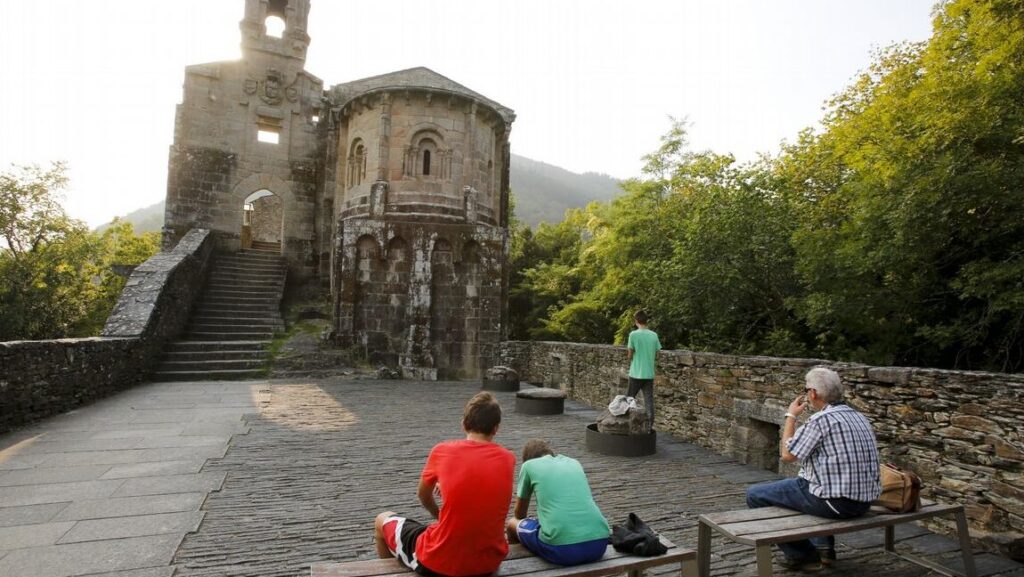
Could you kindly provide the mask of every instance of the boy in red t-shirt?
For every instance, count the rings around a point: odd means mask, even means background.
[[[420,478],[417,495],[424,507],[438,521],[427,526],[389,511],[379,514],[375,521],[375,538],[378,555],[382,558],[394,557],[418,573],[427,577],[463,577],[488,575],[497,570],[509,550],[503,529],[512,493],[515,458],[510,451],[492,442],[501,421],[501,409],[493,395],[481,391],[465,405],[462,423],[466,439],[441,442],[432,449]],[[439,507],[434,497],[435,489],[439,490],[443,506]]]

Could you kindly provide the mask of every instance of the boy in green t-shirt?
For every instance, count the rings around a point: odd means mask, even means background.
[[[630,362],[628,396],[635,397],[638,392],[643,390],[649,429],[654,426],[654,406],[653,383],[655,371],[655,354],[662,348],[657,334],[647,328],[648,316],[645,311],[639,310],[634,315],[634,319],[637,329],[629,334],[627,345],[627,357]]]
[[[596,561],[603,556],[607,548],[610,530],[607,521],[594,501],[584,470],[579,462],[564,455],[556,455],[547,442],[539,439],[531,439],[524,447],[522,454],[523,463],[520,470],[513,518],[508,519],[506,526],[509,542],[521,542],[529,551],[550,562],[561,565],[576,565]],[[537,518],[527,517],[530,501],[535,495],[537,503]]]

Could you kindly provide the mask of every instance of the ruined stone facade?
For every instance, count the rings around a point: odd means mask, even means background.
[[[280,242],[294,280],[329,283],[335,300],[335,334],[339,344],[363,349],[371,361],[400,367],[407,376],[422,378],[475,376],[492,363],[504,330],[507,290],[509,135],[514,112],[427,68],[416,68],[341,84],[325,90],[322,81],[305,71],[304,62],[310,39],[306,32],[311,0],[245,0],[245,14],[242,24],[242,60],[188,67],[170,155],[164,246],[170,248],[192,227],[210,228],[217,234],[221,250],[248,248],[254,243]],[[271,17],[285,23],[280,39],[267,31]]]

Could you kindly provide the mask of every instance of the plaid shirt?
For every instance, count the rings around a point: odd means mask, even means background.
[[[874,434],[870,424],[864,416],[845,404],[830,405],[813,416],[797,430],[787,445],[790,452],[798,458],[802,467],[799,476],[807,480],[812,494],[823,499],[840,497],[862,502],[873,502],[880,494],[879,471],[880,463]]]

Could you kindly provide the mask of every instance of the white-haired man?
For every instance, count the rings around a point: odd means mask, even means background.
[[[797,478],[754,485],[747,490],[747,503],[750,508],[780,506],[823,517],[841,519],[862,516],[881,492],[879,480],[879,457],[872,427],[865,417],[843,402],[843,388],[839,375],[830,369],[814,367],[805,376],[805,393],[793,400],[786,413],[780,452],[782,460],[788,462],[800,461],[801,469]],[[792,569],[815,570],[835,559],[834,537],[828,536],[780,544],[785,557],[783,565]],[[809,405],[816,413],[797,429],[797,420]]]

